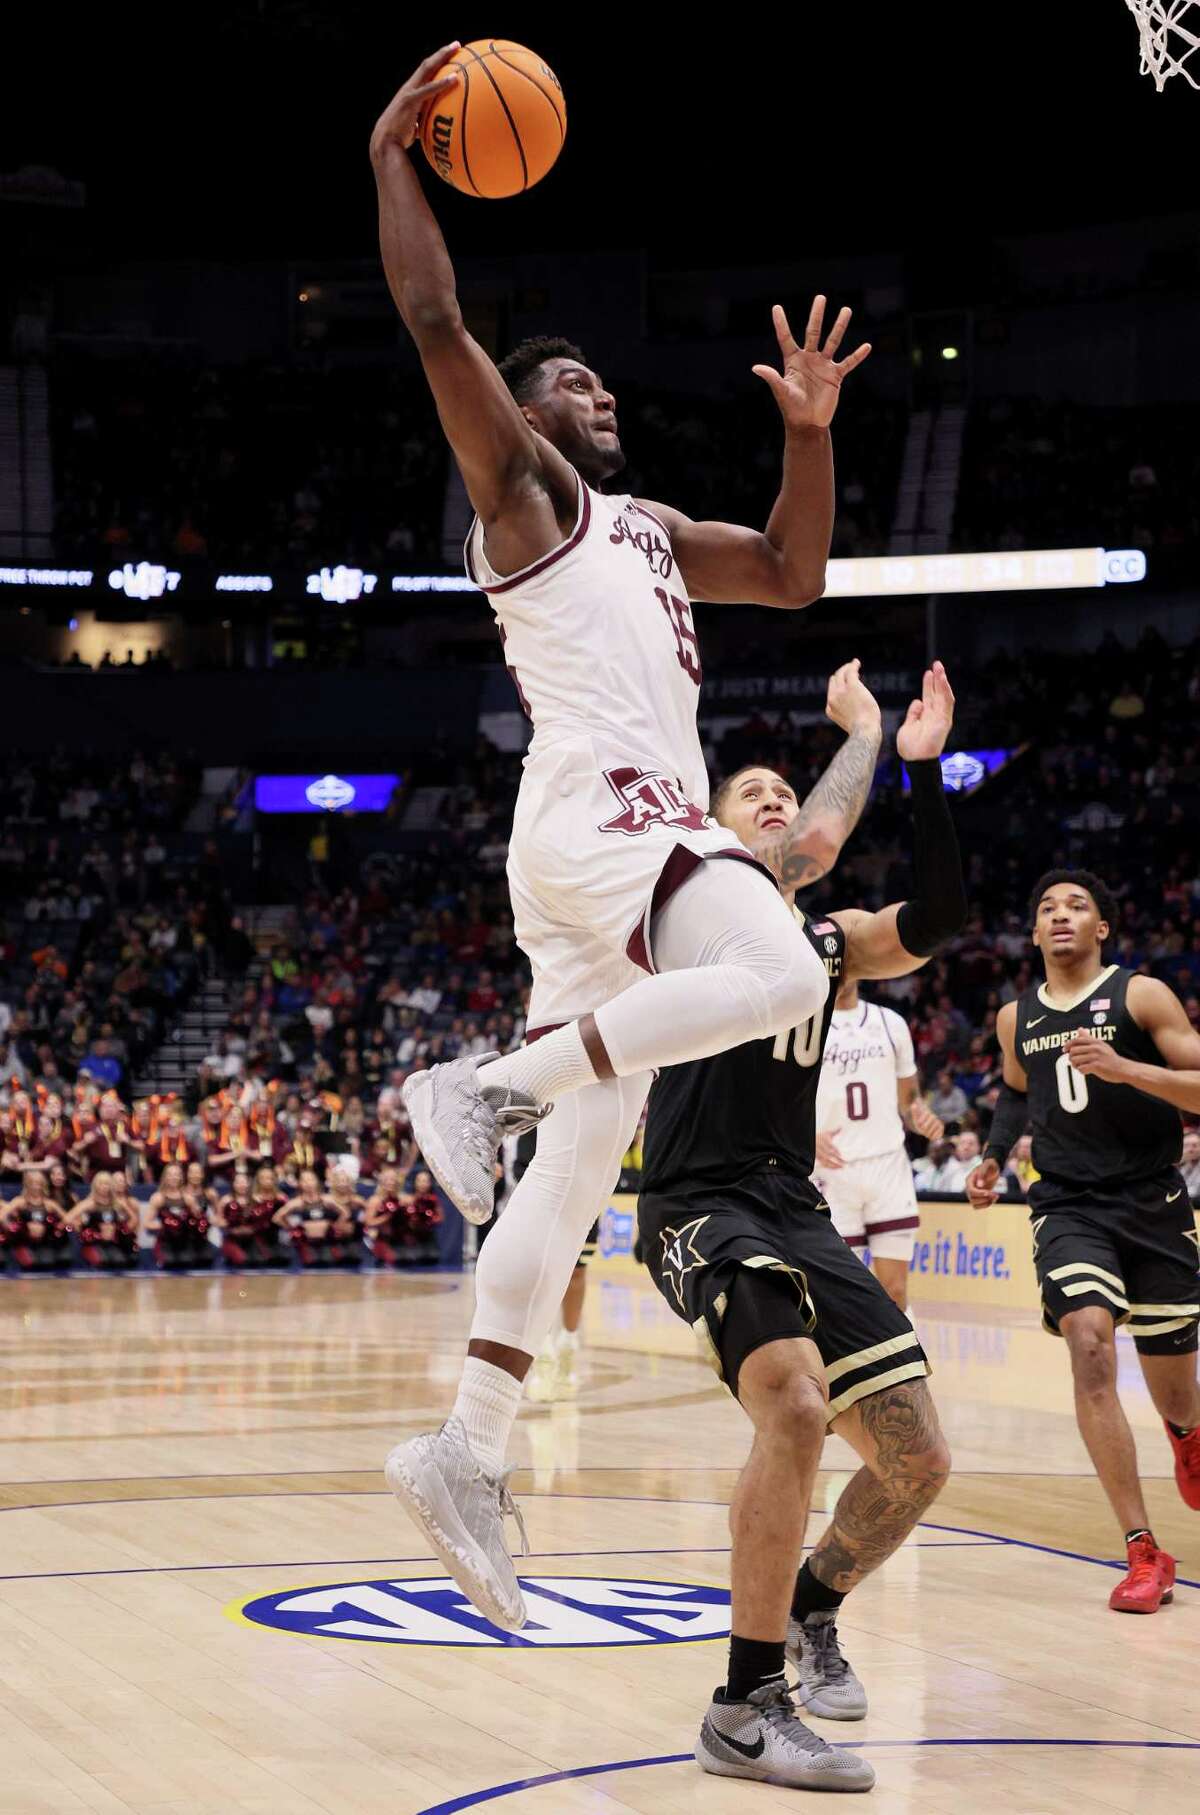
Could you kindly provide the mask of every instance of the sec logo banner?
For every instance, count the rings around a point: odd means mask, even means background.
[[[305,1636],[412,1645],[556,1648],[686,1643],[728,1637],[730,1597],[726,1590],[693,1584],[589,1577],[520,1577],[530,1618],[518,1634],[497,1629],[476,1610],[451,1580],[439,1577],[327,1584],[309,1589],[290,1589],[231,1605],[225,1612],[239,1621]]]

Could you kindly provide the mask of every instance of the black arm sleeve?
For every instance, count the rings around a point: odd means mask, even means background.
[[[899,906],[896,931],[904,948],[915,957],[926,957],[960,931],[966,920],[967,906],[960,851],[943,785],[940,763],[937,758],[908,763],[912,792],[916,895]]]
[[[1028,1108],[1027,1095],[1002,1082],[987,1142],[982,1158],[995,1160],[1002,1173],[1012,1149],[1028,1125]]]

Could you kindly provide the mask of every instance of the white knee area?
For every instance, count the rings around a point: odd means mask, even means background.
[[[591,1226],[605,1208],[620,1171],[621,1160],[633,1140],[651,1080],[645,1073],[593,1084],[561,1099],[539,1128],[535,1158],[509,1198],[480,1255],[476,1271],[476,1308],[470,1338],[504,1344],[530,1355],[537,1355],[556,1319],[563,1296]]]
[[[727,974],[729,985],[742,1001],[747,1029],[739,1038],[766,1037],[808,1019],[824,1005],[829,989],[829,976],[786,902],[757,871],[738,861],[718,858],[702,862],[655,919],[652,929],[653,958],[658,972],[715,967]]]

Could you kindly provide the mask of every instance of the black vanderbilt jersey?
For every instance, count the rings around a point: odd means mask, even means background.
[[[800,1026],[767,1039],[751,1041],[716,1056],[663,1069],[650,1093],[643,1151],[642,1192],[685,1196],[768,1167],[809,1179],[814,1165],[816,1101],[823,1049],[844,964],[846,935],[831,919],[808,920],[797,910],[805,935],[826,967],[830,985],[822,1012]]]
[[[1177,1109],[1128,1085],[1116,1084],[1074,1070],[1063,1048],[1073,1032],[1083,1030],[1111,1042],[1117,1054],[1160,1067],[1163,1062],[1150,1036],[1135,1023],[1125,1001],[1131,972],[1113,964],[1103,971],[1069,1009],[1051,1006],[1041,986],[1025,991],[1017,1001],[1016,1055],[1027,1076],[1034,1165],[1047,1179],[1075,1185],[1149,1176],[1177,1165],[1181,1151],[1181,1120]]]

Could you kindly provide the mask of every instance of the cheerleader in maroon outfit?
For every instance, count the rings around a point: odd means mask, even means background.
[[[259,1168],[254,1177],[253,1194],[254,1234],[258,1250],[264,1257],[262,1264],[270,1266],[288,1265],[290,1255],[281,1239],[281,1231],[274,1220],[276,1213],[286,1204],[286,1199],[280,1191],[275,1170],[272,1166],[266,1165]]]
[[[207,1240],[208,1220],[207,1207],[185,1188],[183,1169],[172,1162],[164,1168],[159,1188],[150,1199],[145,1224],[146,1230],[155,1236],[155,1256],[158,1266],[164,1268],[193,1266],[207,1263],[211,1252]]]
[[[63,1212],[49,1194],[44,1173],[30,1170],[24,1177],[21,1193],[5,1207],[0,1223],[0,1241],[22,1271],[40,1271],[67,1267],[70,1263],[70,1233],[66,1226]]]
[[[280,1228],[282,1240],[289,1245],[300,1265],[306,1268],[338,1264],[343,1259],[338,1239],[339,1213],[334,1201],[322,1193],[316,1172],[306,1167],[300,1173],[298,1194],[284,1203],[274,1216],[273,1221]]]
[[[406,1201],[400,1190],[398,1169],[386,1165],[381,1171],[377,1189],[367,1201],[364,1213],[364,1229],[377,1266],[396,1266],[398,1258],[398,1250],[403,1244],[406,1231],[405,1211]]]
[[[137,1217],[129,1205],[122,1206],[118,1200],[112,1175],[103,1171],[97,1173],[89,1192],[64,1219],[65,1226],[79,1235],[82,1259],[90,1267],[107,1270],[122,1269],[133,1265],[136,1258],[138,1226]]]
[[[410,1236],[416,1259],[423,1264],[436,1264],[438,1258],[437,1227],[443,1220],[442,1204],[435,1191],[431,1174],[426,1170],[419,1170],[413,1180],[413,1192],[408,1204],[406,1213]]]
[[[256,1213],[252,1182],[248,1171],[240,1170],[234,1174],[230,1190],[218,1203],[213,1212],[213,1221],[222,1233],[222,1252],[227,1266],[236,1269],[265,1263],[257,1250]]]

